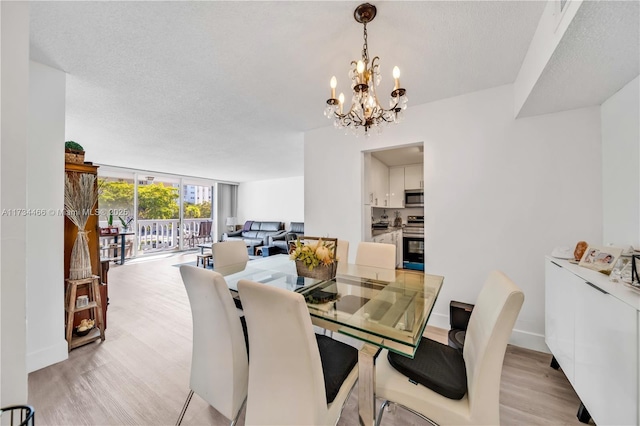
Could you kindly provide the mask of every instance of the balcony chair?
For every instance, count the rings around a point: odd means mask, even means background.
[[[462,352],[454,348],[423,337],[413,360],[384,350],[379,356],[376,365],[376,396],[384,400],[377,417],[377,425],[379,425],[385,406],[391,401],[400,405],[431,423],[464,425],[500,424],[499,411],[500,380],[504,355],[511,332],[524,300],[523,292],[502,272],[492,271],[483,287],[471,315]]]
[[[350,346],[321,335],[314,334],[309,312],[303,296],[298,293],[246,280],[240,280],[238,286],[245,310],[252,359],[249,369],[249,386],[246,416],[246,425],[335,425],[340,416],[342,408],[357,378],[357,350]]]
[[[197,242],[198,245],[201,241],[206,242],[211,241],[212,221],[202,221],[199,226],[197,234],[192,235],[189,237],[190,247],[194,247]]]
[[[181,423],[194,392],[227,418],[232,419],[231,426],[235,424],[246,400],[248,381],[248,342],[244,320],[238,315],[224,278],[218,273],[187,265],[181,265],[180,271],[191,305],[193,328],[193,341],[190,383],[190,391],[177,421],[177,426]]]

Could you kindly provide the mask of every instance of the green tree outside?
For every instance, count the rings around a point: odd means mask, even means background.
[[[150,185],[138,186],[138,219],[177,219],[179,216],[179,206],[177,201],[179,194],[178,188],[166,186],[162,183],[155,183]]]
[[[179,206],[178,202],[179,192],[178,187],[166,186],[161,182],[148,185],[142,185],[138,187],[138,219],[177,219],[179,215]],[[133,216],[134,183],[125,181],[110,181],[100,178],[99,183],[101,190],[99,205],[102,212],[112,210],[116,212],[129,211],[129,216]],[[211,218],[211,201],[199,204],[185,203],[184,208],[184,218]],[[106,216],[102,215],[100,220],[107,220]],[[113,218],[117,220],[118,213]]]
[[[128,216],[133,216],[134,185],[130,182],[122,181],[108,181],[105,179],[99,179],[98,182],[101,192],[99,198],[99,205],[101,213],[105,213],[100,216],[100,220],[107,220],[108,216],[107,211],[113,211],[122,215],[123,212],[127,211],[129,212]],[[118,214],[116,214],[113,219],[117,221]]]
[[[198,205],[197,205],[190,203],[185,202],[184,205],[184,218],[200,218],[201,216],[201,210]]]

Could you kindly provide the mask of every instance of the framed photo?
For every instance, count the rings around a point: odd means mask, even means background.
[[[623,249],[619,248],[611,247],[589,246],[580,261],[579,265],[585,267],[605,273],[610,273],[622,253]]]

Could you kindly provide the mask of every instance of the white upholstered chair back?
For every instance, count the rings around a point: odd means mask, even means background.
[[[345,240],[338,240],[336,250],[336,254],[339,263],[346,264],[349,262],[349,241]]]
[[[234,419],[240,410],[247,395],[248,377],[248,359],[242,327],[236,308],[224,278],[218,273],[201,268],[185,265],[181,265],[180,272],[190,301],[193,323],[193,343],[190,384],[191,389],[227,418]]]
[[[382,268],[383,269],[395,269],[396,261],[396,246],[392,244],[368,242],[360,242],[358,246],[355,263],[361,266]]]
[[[467,373],[469,407],[472,419],[494,422],[496,425],[499,421],[499,397],[501,373],[504,355],[514,325],[524,300],[524,294],[506,275],[499,271],[492,271],[486,281],[479,295],[468,324],[463,352]]]
[[[214,269],[245,263],[249,260],[247,248],[244,241],[235,240],[213,243],[212,246],[212,254]]]
[[[246,417],[246,425],[312,425],[327,424],[328,410],[320,355],[306,303],[301,294],[246,280],[239,280],[238,287],[244,310],[247,324],[251,354],[251,363],[249,367],[249,381]]]

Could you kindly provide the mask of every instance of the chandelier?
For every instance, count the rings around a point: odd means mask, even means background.
[[[408,100],[405,89],[400,87],[399,78],[401,73],[396,65],[393,70],[395,85],[391,95],[389,109],[382,108],[375,91],[381,80],[377,56],[370,61],[367,40],[367,24],[376,17],[376,7],[366,2],[358,6],[354,12],[354,17],[357,22],[362,23],[364,28],[363,35],[364,42],[362,52],[362,58],[357,61],[352,61],[349,76],[351,80],[351,88],[353,92],[351,106],[349,110],[345,112],[344,105],[345,98],[342,92],[337,99],[335,93],[337,82],[335,75],[330,79],[331,97],[328,101],[324,113],[328,119],[334,119],[334,126],[340,129],[350,130],[356,135],[360,134],[369,135],[373,128],[380,134],[383,126],[389,123],[398,123],[401,118],[401,112],[406,109]]]

